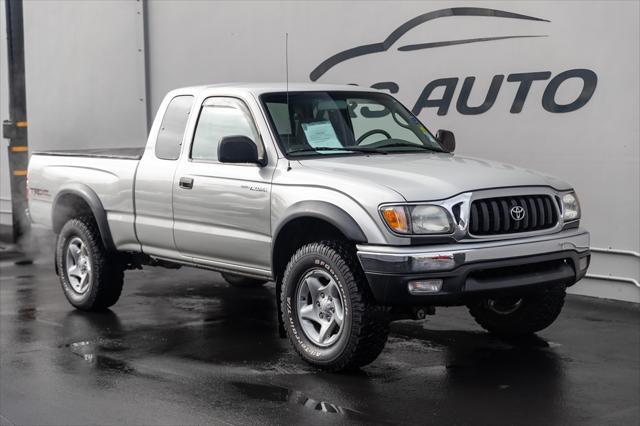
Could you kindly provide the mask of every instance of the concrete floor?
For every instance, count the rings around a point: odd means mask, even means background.
[[[273,285],[257,290],[240,290],[228,287],[216,273],[185,268],[176,271],[151,268],[127,273],[124,293],[119,303],[106,313],[85,313],[72,309],[64,298],[48,258],[28,267],[0,261],[0,424],[313,424],[356,423],[451,424],[610,425],[639,424],[640,370],[640,309],[635,305],[570,296],[559,320],[537,337],[517,342],[502,341],[482,331],[461,308],[440,309],[425,322],[395,322],[387,347],[376,362],[353,374],[324,374],[304,365],[289,347],[288,341],[277,338]]]

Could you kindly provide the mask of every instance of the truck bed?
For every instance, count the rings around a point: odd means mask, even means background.
[[[141,147],[139,148],[106,148],[88,149],[66,150],[43,151],[39,151],[32,153],[36,155],[65,156],[78,157],[105,158],[138,160],[142,157],[145,147]]]
[[[134,226],[134,217],[133,191],[135,174],[143,152],[143,148],[113,148],[109,149],[90,149],[38,152],[30,157],[28,175],[30,192],[29,205],[32,221],[48,228],[53,227],[53,205],[60,193],[65,192],[76,194],[95,194],[107,216],[114,244],[118,249],[137,248]]]

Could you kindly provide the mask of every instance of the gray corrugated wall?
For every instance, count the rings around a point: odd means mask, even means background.
[[[330,69],[319,81],[367,85],[392,81],[399,85],[398,97],[412,108],[427,83],[440,78],[458,78],[454,96],[447,115],[437,115],[435,107],[421,110],[420,117],[431,129],[448,128],[455,130],[460,153],[500,160],[553,174],[572,182],[578,191],[585,211],[583,222],[592,232],[594,246],[639,251],[639,96],[639,4],[635,2],[535,2],[475,2],[472,6],[504,10],[545,19],[551,22],[480,17],[441,18],[421,25],[406,33],[385,52],[356,58]],[[311,70],[330,55],[355,46],[383,41],[396,27],[423,13],[453,7],[451,2],[198,2],[149,1],[147,7],[149,52],[143,52],[140,1],[123,2],[25,2],[30,141],[33,147],[128,146],[143,143],[146,126],[144,90],[147,76],[153,110],[167,90],[178,86],[229,81],[271,81],[284,79],[284,32],[289,32],[291,81],[308,81]],[[506,79],[512,73],[549,71],[552,78],[565,71],[581,67],[598,74],[596,91],[584,107],[568,113],[549,113],[541,101],[549,80],[533,82],[521,113],[509,113],[518,85]],[[455,107],[465,77],[476,77],[469,101],[470,106],[481,104],[494,75],[506,76],[492,109],[479,115],[460,114]],[[639,260],[630,256],[596,254],[591,272],[639,279]],[[586,279],[572,290],[600,296],[640,301],[640,290],[629,284]],[[401,52],[397,47],[428,42],[504,35],[544,35],[536,38],[506,40]],[[555,99],[558,104],[571,102],[581,90],[581,82],[573,78],[558,88]],[[144,53],[150,65],[144,70]]]
[[[5,11],[5,7],[4,0],[0,0],[0,122],[9,118],[8,111],[8,98],[7,94],[8,88],[7,74],[8,70],[7,59],[7,41]],[[12,221],[10,194],[10,186],[8,166],[7,139],[1,139],[0,146],[0,225],[11,225]]]
[[[384,52],[355,58],[333,67],[317,81],[368,85],[391,81],[399,85],[398,98],[413,108],[426,84],[437,79],[458,79],[451,104],[445,115],[437,115],[435,107],[422,109],[419,116],[428,127],[454,129],[459,153],[511,163],[561,177],[576,186],[584,211],[583,224],[592,231],[592,246],[640,252],[640,106],[640,53],[639,3],[607,1],[575,2],[475,2],[471,4],[452,2],[267,2],[148,2],[150,83],[152,104],[157,107],[166,91],[177,86],[211,82],[284,80],[284,32],[289,32],[289,74],[292,81],[310,81],[310,72],[325,59],[345,49],[381,42],[401,25],[422,14],[455,6],[470,6],[516,13],[544,20],[531,20],[468,16],[445,17],[429,21],[408,31]],[[594,94],[582,108],[566,113],[549,113],[541,103],[550,79],[573,69],[585,69],[598,75]],[[640,280],[640,261],[636,256],[594,254],[590,273]],[[628,283],[591,279],[572,287],[574,292],[640,302],[640,288]],[[476,77],[468,105],[482,105],[494,75],[505,76],[493,106],[481,115],[463,115],[455,107],[465,78]],[[510,112],[519,85],[508,81],[511,73],[550,72],[547,81],[533,81],[520,114]],[[398,50],[403,46],[433,42],[516,35],[541,36],[409,51]],[[552,99],[559,105],[572,103],[582,91],[582,81],[573,77],[559,86]],[[442,87],[431,96],[443,97]]]
[[[120,146],[142,146],[146,140],[146,111],[144,51],[138,51],[142,46],[142,3],[137,1],[28,1],[24,1],[25,52],[30,150],[82,147]],[[8,119],[7,103],[5,6],[3,0],[0,6],[2,10],[1,29],[2,39],[0,69],[1,81],[0,119]],[[0,181],[0,211],[10,211],[10,203],[4,201],[10,197],[7,164],[7,140],[2,139]],[[10,223],[10,214],[0,214],[1,223]]]

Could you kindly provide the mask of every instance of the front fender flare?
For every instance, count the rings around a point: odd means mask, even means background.
[[[303,217],[309,217],[324,220],[336,227],[339,230],[350,240],[359,243],[367,243],[367,238],[358,223],[345,211],[336,205],[322,201],[301,201],[290,206],[285,212],[282,219],[277,226],[273,234],[275,239],[283,227],[293,220]]]

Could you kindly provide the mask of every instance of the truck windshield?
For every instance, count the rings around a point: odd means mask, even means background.
[[[404,152],[443,151],[437,141],[421,122],[401,104],[390,95],[375,93],[335,91],[316,91],[310,92],[269,93],[260,97],[266,110],[274,132],[278,136],[280,146],[287,156],[357,155],[376,153],[382,154]]]

